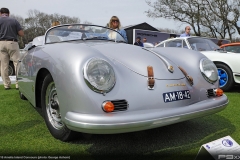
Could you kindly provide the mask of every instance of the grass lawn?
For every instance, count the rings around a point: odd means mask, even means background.
[[[240,144],[240,119],[239,115],[240,111],[240,87],[237,87],[231,92],[226,93],[230,102],[227,108],[221,112],[208,116],[180,123],[155,129],[131,133],[108,135],[95,135],[90,139],[83,139],[79,133],[79,138],[74,141],[65,143],[53,138],[48,131],[43,119],[38,111],[27,101],[21,100],[17,90],[13,89],[4,91],[3,85],[0,85],[0,113],[1,117],[0,124],[0,156],[14,156],[70,156],[71,159],[122,159],[122,155],[126,159],[149,159],[151,155],[151,159],[164,159],[168,160],[177,159],[194,159],[201,145],[223,137],[229,135],[237,142]],[[114,156],[114,158],[109,158],[110,156]]]

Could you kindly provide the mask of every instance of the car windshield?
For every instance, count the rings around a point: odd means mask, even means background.
[[[201,51],[210,51],[221,50],[221,48],[213,42],[210,40],[206,38],[192,37],[194,38],[189,38],[187,39],[192,49],[192,50]]]
[[[62,42],[78,40],[108,40],[118,42],[126,42],[122,36],[116,31],[111,29],[99,26],[83,24],[73,24],[69,25],[64,25],[58,26],[51,28],[46,32],[45,37],[45,43],[51,43]]]
[[[240,45],[238,46],[227,46],[225,47],[225,51],[230,52],[236,53],[240,53]]]
[[[30,43],[26,44],[23,50],[27,50],[32,47],[32,42],[28,42]]]

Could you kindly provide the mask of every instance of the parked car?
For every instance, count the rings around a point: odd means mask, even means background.
[[[221,45],[220,48],[221,48],[228,53],[240,53],[240,42],[235,42],[237,43],[232,43]]]
[[[170,47],[185,48],[197,51],[199,51],[206,56],[211,60],[212,60],[217,67],[219,76],[219,80],[220,88],[224,90],[224,91],[228,91],[232,88],[235,83],[239,84],[240,82],[240,66],[239,62],[240,58],[240,54],[230,54],[222,49],[210,40],[208,38],[196,37],[177,37],[177,38],[165,40],[155,47]]]
[[[72,24],[53,27],[46,31],[44,36],[36,37],[32,43],[32,47],[21,60],[18,66],[19,69],[17,77],[19,84],[19,91],[21,99],[27,99],[34,107],[41,108],[45,122],[52,136],[63,141],[67,141],[73,138],[76,132],[95,134],[108,134],[130,132],[144,130],[159,127],[208,115],[218,112],[224,109],[228,103],[228,98],[219,87],[217,69],[213,62],[197,51],[173,48],[157,48],[151,49],[134,46],[126,43],[123,37],[117,32],[108,28],[94,25],[85,25],[85,30],[79,29],[82,24]],[[113,39],[108,38],[108,34],[112,34]],[[187,56],[190,63],[185,62]]]

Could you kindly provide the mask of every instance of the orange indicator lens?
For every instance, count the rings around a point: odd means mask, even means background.
[[[108,101],[104,103],[103,106],[103,110],[106,112],[110,112],[114,111],[114,104],[112,102]]]
[[[223,90],[219,88],[218,88],[214,90],[216,91],[215,92],[216,96],[218,96],[218,97],[223,95]]]

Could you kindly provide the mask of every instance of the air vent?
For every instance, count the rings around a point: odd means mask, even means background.
[[[122,111],[127,110],[128,106],[128,102],[125,100],[114,100],[110,101],[114,104],[114,111]]]
[[[214,89],[209,89],[206,91],[207,97],[211,98],[209,97],[215,97],[215,94]]]
[[[108,112],[124,111],[128,109],[128,102],[125,100],[106,100],[108,101],[104,101],[102,105],[102,107],[103,111]]]

